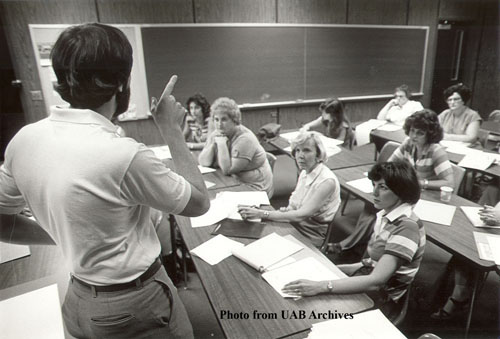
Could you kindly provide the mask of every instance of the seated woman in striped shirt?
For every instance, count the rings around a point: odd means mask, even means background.
[[[441,186],[448,186],[454,188],[454,181],[453,170],[444,149],[439,144],[443,137],[443,130],[439,123],[436,113],[428,109],[424,109],[413,114],[406,119],[403,129],[408,136],[399,147],[391,156],[387,161],[406,160],[416,171],[420,186],[425,189],[439,190]],[[367,242],[373,230],[373,221],[375,217],[372,206],[365,206],[365,208],[359,217],[356,225],[352,233],[346,238],[339,242],[328,244],[328,251],[338,257],[337,260],[342,260],[341,256],[345,251],[357,248]]]
[[[413,114],[406,119],[403,127],[407,137],[399,148],[395,150],[388,161],[401,160],[406,160],[415,168],[421,187],[425,189],[439,190],[443,186],[455,187],[453,171],[445,150],[439,143],[443,137],[443,130],[440,124],[436,113],[429,109],[424,109]]]
[[[310,296],[322,293],[347,294],[366,292],[375,302],[375,307],[380,309],[391,321],[399,315],[404,303],[404,295],[407,291],[417,272],[423,256],[426,238],[423,225],[413,212],[411,207],[420,199],[420,188],[414,168],[404,161],[381,163],[374,165],[368,174],[368,178],[372,181],[374,204],[376,208],[380,210],[375,221],[374,230],[367,247],[368,257],[357,263],[337,266],[345,273],[351,277],[329,281],[313,281],[302,279],[288,283],[283,288],[284,293],[299,296]]]

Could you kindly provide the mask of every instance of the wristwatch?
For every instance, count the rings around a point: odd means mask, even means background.
[[[266,210],[264,212],[264,218],[267,218],[265,219],[269,218],[270,212]]]
[[[328,293],[332,293],[333,291],[333,282],[331,279],[329,282],[328,280],[327,287]]]

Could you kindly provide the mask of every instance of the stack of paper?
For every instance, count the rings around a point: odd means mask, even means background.
[[[347,184],[365,193],[372,193],[373,191],[373,186],[372,182],[369,178],[365,177],[363,178],[354,180],[347,182]]]
[[[476,227],[495,228],[500,228],[500,225],[488,225],[486,224],[480,219],[479,212],[482,208],[483,207],[460,206],[462,207],[460,207],[469,220],[472,224],[472,225]]]
[[[262,274],[262,276],[282,297],[296,297],[285,293],[281,291],[284,286],[285,285],[290,282],[301,279],[306,279],[314,281],[320,281],[340,279],[340,278],[323,265],[316,259],[312,257],[309,257],[269,271]]]
[[[238,220],[242,220],[237,208],[238,205],[258,206],[263,205],[270,205],[270,202],[266,192],[259,191],[233,192],[225,191],[217,194],[215,199],[210,201],[210,208],[204,215],[190,218],[192,227],[199,227],[212,225],[226,218],[229,218]]]
[[[414,208],[415,214],[422,220],[445,225],[450,227],[456,210],[456,206],[448,205],[440,203],[433,202],[420,199]]]
[[[387,122],[383,120],[371,119],[367,121],[356,126],[356,138],[357,146],[361,146],[369,143],[370,141],[370,134],[373,129],[376,129],[383,125],[385,125]]]
[[[490,248],[489,241],[489,237],[495,238],[499,238],[500,240],[500,235],[478,232],[474,231],[473,234],[478,252],[479,258],[483,260],[488,260],[492,261],[494,260],[492,252]]]
[[[445,140],[441,140],[440,143],[443,147],[447,148],[447,151],[450,152],[460,154],[464,154],[468,153],[471,149],[468,147],[472,144],[466,142],[458,141]]]
[[[233,250],[240,248],[244,246],[244,244],[238,242],[228,238],[222,235],[217,235],[216,237],[212,238],[204,243],[195,248],[190,251],[191,253],[196,255],[211,265],[214,265],[218,263],[231,255]]]
[[[57,285],[55,284],[22,295],[5,300],[0,303],[0,312],[1,316],[0,327],[0,336],[4,339],[35,338],[40,339],[64,339],[64,332]]]
[[[255,241],[244,247],[232,251],[232,254],[258,271],[262,272],[270,266],[280,261],[301,250],[304,247],[276,234],[275,232],[265,237]]]
[[[382,131],[396,131],[402,129],[402,126],[392,123],[387,123],[377,128],[377,130]]]
[[[491,156],[487,153],[479,151],[475,151],[467,154],[465,156],[458,164],[458,166],[463,167],[481,170],[485,170],[492,165],[495,160],[495,156]]]
[[[0,264],[3,263],[30,255],[30,251],[29,246],[23,245],[12,244],[3,242],[0,242]]]
[[[311,331],[307,339],[339,338],[350,339],[366,338],[367,339],[385,339],[389,338],[394,339],[401,339],[406,338],[383,314],[380,310],[373,310],[357,314],[354,314],[352,319],[335,319],[313,324]]]

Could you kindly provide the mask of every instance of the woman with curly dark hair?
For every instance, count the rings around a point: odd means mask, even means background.
[[[210,111],[210,104],[206,98],[201,94],[197,93],[189,98],[186,103],[187,110],[188,110],[184,123],[183,131],[184,137],[190,149],[202,149],[205,143],[209,129]]]
[[[421,187],[425,189],[433,189],[438,190],[442,186],[454,187],[454,180],[453,171],[444,148],[438,144],[443,138],[443,130],[438,120],[436,113],[429,109],[424,109],[413,114],[406,119],[403,128],[408,138],[405,139],[400,147],[396,149],[389,159],[389,161],[400,160],[406,160],[414,167],[417,173]]]
[[[471,109],[466,105],[471,96],[471,90],[465,85],[460,83],[451,86],[446,89],[443,94],[449,108],[441,113],[438,118],[441,125],[444,131],[444,140],[460,141],[465,142],[475,142],[477,139],[481,121],[482,120],[478,112]]]

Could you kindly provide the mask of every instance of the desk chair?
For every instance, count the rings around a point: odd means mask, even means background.
[[[466,180],[462,186],[462,184],[465,177],[466,170],[463,168],[455,164],[451,163],[451,164],[453,171],[455,185],[454,190],[458,194],[461,190],[462,194],[465,190],[466,182]]]
[[[478,134],[478,140],[481,145],[485,150],[487,147],[489,136],[489,131],[483,130],[484,129],[479,129]]]
[[[396,327],[400,325],[404,320],[408,312],[410,297],[410,293],[412,286],[412,284],[410,284],[405,294],[402,298],[404,299],[400,301],[403,303],[401,310],[399,314],[396,318],[392,320],[392,322]]]

